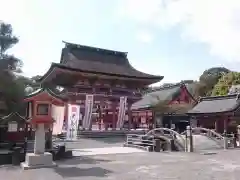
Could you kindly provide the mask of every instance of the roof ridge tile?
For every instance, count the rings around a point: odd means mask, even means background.
[[[201,102],[202,101],[217,100],[215,99],[219,100],[226,99],[235,98],[239,95],[237,94],[232,94],[230,95],[216,96],[200,97],[199,101]]]

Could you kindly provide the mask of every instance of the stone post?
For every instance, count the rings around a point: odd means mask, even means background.
[[[154,142],[155,147],[154,145],[154,151],[156,152],[160,152],[161,148],[161,140],[159,139],[155,139]]]
[[[45,133],[44,124],[42,123],[40,124],[38,124],[37,128],[36,126],[35,136],[34,151],[35,154],[44,154],[45,150]]]
[[[167,150],[168,149],[170,151],[174,151],[175,149],[174,140],[172,138],[169,142]]]
[[[48,152],[45,152],[45,132],[44,123],[38,123],[36,129],[35,134],[34,153],[27,153],[25,158],[25,162],[23,162],[22,161],[21,166],[24,170],[29,169],[35,169],[37,168],[52,167],[57,165],[52,161],[53,159],[52,154]]]
[[[224,149],[228,149],[228,139],[226,133],[224,133],[223,140],[223,145]]]
[[[187,152],[193,152],[193,143],[192,130],[191,126],[187,126],[187,130],[186,128],[187,132],[186,130],[187,140],[186,138],[187,144]]]
[[[185,145],[184,143],[185,148],[185,152],[188,152],[188,141],[187,134],[185,134]]]

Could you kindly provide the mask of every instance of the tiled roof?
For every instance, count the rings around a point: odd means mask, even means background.
[[[235,111],[240,105],[240,101],[239,96],[238,94],[235,94],[231,95],[223,96],[209,97],[201,98],[198,104],[189,111],[188,110],[188,114],[204,114],[219,113],[230,112]]]
[[[195,89],[195,85],[194,83],[190,84],[186,84],[178,83],[178,84],[165,87],[157,89],[144,95],[143,95],[142,99],[133,104],[131,108],[133,110],[148,108],[152,107],[158,104],[159,102],[170,101],[179,95],[181,87],[184,85],[190,94],[191,95],[194,93]]]
[[[62,99],[63,100],[67,98],[63,96],[64,95],[54,93],[54,92],[47,88],[40,88],[31,93],[25,96],[25,99],[27,99],[37,95],[45,91],[46,92],[51,96],[57,98]]]
[[[10,114],[1,118],[0,120],[0,124],[3,125],[5,125],[12,121],[15,121],[19,123],[26,123],[27,121],[28,120],[24,118],[26,117],[21,116],[19,113],[15,112],[14,112]]]
[[[168,100],[170,101],[180,93],[181,84],[176,84],[178,85],[175,85],[158,89],[152,92],[145,94],[142,98],[142,99],[133,104],[131,108],[133,110],[148,108],[155,106],[157,104],[162,101],[163,102]]]
[[[109,50],[98,48],[91,47],[68,43],[66,43],[66,47],[62,51],[60,64],[65,67],[82,71],[100,73],[106,73],[110,75],[122,75],[131,77],[135,77],[149,79],[154,79],[158,81],[162,80],[164,76],[157,76],[144,73],[139,71],[132,67],[127,58],[127,52],[122,52]]]

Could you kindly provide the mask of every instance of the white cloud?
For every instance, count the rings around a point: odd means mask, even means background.
[[[129,19],[148,26],[156,26],[163,29],[171,28],[177,25],[181,25],[182,29],[182,37],[191,41],[205,43],[210,46],[210,53],[229,61],[240,61],[240,0],[147,0],[122,0],[120,3],[118,12],[121,17]]]
[[[139,31],[136,35],[137,40],[144,43],[151,43],[153,39],[153,37],[151,33],[146,31]]]

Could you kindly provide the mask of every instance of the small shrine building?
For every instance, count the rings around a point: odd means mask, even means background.
[[[220,133],[227,132],[235,132],[238,124],[240,124],[240,95],[238,94],[232,94],[232,95],[209,97],[200,98],[199,102],[191,110],[186,113],[190,116],[191,116],[191,122],[192,126],[200,126],[205,128],[214,129],[218,132]]]
[[[160,88],[144,95],[142,99],[133,104],[131,108],[133,118],[135,123],[137,127],[144,128],[142,127],[148,128],[151,123],[153,127],[163,127],[172,128],[174,125],[174,129],[177,129],[181,131],[184,130],[189,123],[189,116],[185,113],[190,109],[191,109],[196,102],[195,98],[193,97],[195,85],[193,84],[188,84],[178,83],[180,84],[173,85],[166,87]]]

